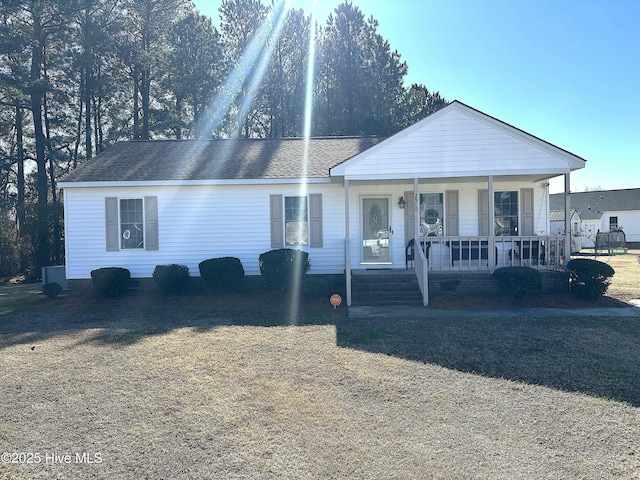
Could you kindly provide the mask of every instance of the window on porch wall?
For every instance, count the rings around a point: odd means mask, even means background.
[[[429,193],[425,194],[420,194],[420,237],[431,236],[442,236],[444,231],[444,202],[442,193]]]
[[[500,192],[494,192],[494,227],[496,236],[518,236],[518,191],[502,191]]]

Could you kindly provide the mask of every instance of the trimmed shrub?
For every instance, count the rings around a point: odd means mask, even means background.
[[[308,253],[301,250],[289,249],[277,249],[262,253],[259,257],[260,272],[269,288],[284,290],[290,290],[294,285],[296,280],[302,284],[302,280],[311,267]]]
[[[588,299],[595,299],[605,294],[610,284],[610,279],[615,273],[614,269],[609,265],[605,263],[590,259],[576,259],[568,261],[566,268],[569,270],[569,287],[571,292],[579,298]]]
[[[115,298],[120,296],[125,293],[129,286],[130,280],[130,272],[128,269],[117,267],[106,267],[91,271],[91,275],[94,291],[108,298]]]
[[[42,289],[43,293],[48,299],[52,300],[58,297],[58,296],[62,291],[62,287],[58,282],[48,283],[43,285]]]
[[[199,269],[202,278],[211,289],[217,292],[238,292],[241,288],[244,281],[245,272],[240,259],[233,257],[222,257],[205,260],[199,263]]]
[[[518,300],[524,298],[528,291],[542,289],[542,277],[540,272],[534,268],[523,266],[513,266],[511,267],[505,267],[497,269],[493,274],[494,278],[498,283],[503,292],[511,295],[514,299]]]
[[[153,275],[154,280],[165,295],[171,294],[181,295],[187,291],[189,280],[189,271],[188,266],[176,264],[170,264],[168,265],[157,265],[154,270]]]

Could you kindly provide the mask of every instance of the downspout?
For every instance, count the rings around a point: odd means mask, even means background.
[[[347,307],[350,307],[352,303],[351,278],[350,242],[350,230],[349,223],[350,225],[349,206],[349,181],[345,177],[344,181],[345,203],[345,270],[346,292],[346,303]]]
[[[571,251],[571,224],[569,199],[570,191],[570,172],[564,175],[565,182],[564,187],[564,198],[565,220],[565,236],[564,263],[565,267],[570,259]]]

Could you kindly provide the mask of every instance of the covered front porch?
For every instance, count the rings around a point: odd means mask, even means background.
[[[365,271],[384,276],[390,270],[404,269],[415,276],[420,288],[423,305],[428,305],[429,275],[465,273],[479,273],[490,274],[498,268],[512,266],[526,266],[542,270],[558,270],[562,268],[570,254],[566,237],[549,234],[548,197],[548,180],[530,176],[504,178],[489,176],[484,178],[424,179],[382,181],[344,180],[345,200],[345,266],[347,289],[347,306],[352,304],[352,275]],[[569,172],[565,176],[566,191],[569,192]],[[507,205],[498,204],[503,196],[508,199]],[[381,294],[386,287],[379,285]]]
[[[586,166],[583,159],[503,122],[458,102],[454,102],[425,119],[331,169],[331,181],[343,183],[345,222],[345,269],[347,273],[347,305],[351,302],[351,271],[361,269],[408,269],[410,261],[421,288],[424,306],[428,304],[428,274],[438,272],[481,272],[488,274],[501,267],[520,265],[549,270],[561,268],[570,254],[570,238],[550,235],[549,202],[549,179],[564,176],[566,221],[569,225],[567,198],[570,187],[570,172]]]

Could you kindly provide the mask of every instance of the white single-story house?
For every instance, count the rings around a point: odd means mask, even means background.
[[[582,249],[582,233],[581,224],[582,224],[580,216],[575,209],[570,211],[571,249],[571,253],[578,252]],[[563,209],[557,210],[550,210],[550,233],[557,235],[566,235],[565,220],[565,213]],[[558,206],[562,208],[562,204]]]
[[[408,254],[413,252],[413,267],[427,305],[427,275],[431,272],[491,272],[501,266],[522,264],[541,269],[558,268],[568,256],[566,237],[550,235],[548,179],[563,175],[569,192],[570,172],[585,167],[583,159],[457,101],[389,138],[341,137],[302,139],[258,139],[133,141],[118,143],[63,177],[66,256],[66,275],[70,282],[89,279],[92,269],[110,266],[128,267],[133,278],[150,278],[157,264],[182,263],[197,277],[199,261],[231,255],[240,259],[247,275],[259,275],[259,254],[282,247],[303,249],[310,254],[311,274],[346,274],[347,305],[351,304],[351,274],[360,270],[408,268]]]
[[[604,190],[600,191],[574,192],[569,194],[570,207],[579,217],[582,240],[582,246],[588,248],[594,248],[597,232],[624,231],[627,243],[640,243],[640,187],[632,189]],[[550,207],[552,211],[561,210],[564,202],[564,194],[551,194],[550,199]]]

